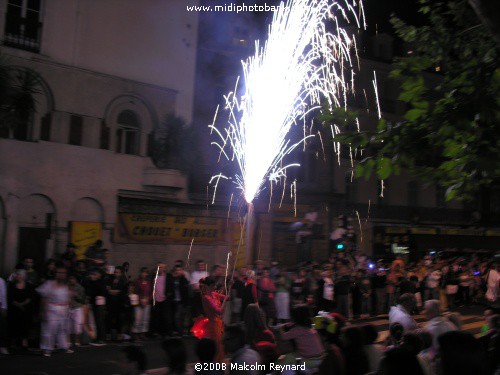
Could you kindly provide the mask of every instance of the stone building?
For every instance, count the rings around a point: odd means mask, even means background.
[[[35,105],[19,124],[4,123],[0,140],[0,271],[7,274],[23,256],[33,257],[40,270],[44,261],[63,251],[67,242],[74,241],[82,253],[94,239],[101,238],[111,253],[111,261],[116,265],[129,260],[132,269],[153,265],[159,260],[185,259],[189,246],[194,237],[193,255],[213,263],[225,261],[227,239],[219,219],[204,220],[217,215],[191,203],[187,193],[188,177],[178,169],[158,169],[149,156],[151,145],[166,115],[172,113],[190,124],[192,119],[199,13],[186,11],[186,0],[117,0],[95,1],[65,0],[0,0],[0,52],[18,88],[29,78]]]

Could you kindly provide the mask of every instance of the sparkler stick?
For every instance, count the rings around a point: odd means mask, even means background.
[[[156,274],[154,282],[153,291],[153,305],[154,307],[156,302],[155,295],[156,285],[158,276],[159,266],[160,265],[157,265]]]
[[[192,238],[192,239],[188,253],[188,255],[186,263],[186,268],[190,267],[189,266],[190,257],[192,246],[193,246],[194,238]]]
[[[227,284],[227,280],[229,265],[229,259],[231,255],[231,252],[228,252],[227,255],[226,267],[225,278],[225,293],[226,297],[228,295]]]

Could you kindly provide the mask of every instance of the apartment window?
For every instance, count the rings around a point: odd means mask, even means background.
[[[71,115],[70,125],[69,140],[69,144],[74,145],[82,145],[83,131],[83,119],[81,116],[75,115]]]
[[[408,183],[408,200],[407,205],[413,207],[418,207],[419,205],[419,187],[417,182],[416,181],[412,181]]]
[[[51,114],[49,113],[42,118],[41,125],[40,136],[40,140],[46,141],[50,141],[51,131]]]
[[[110,131],[109,127],[107,127],[104,121],[101,122],[100,133],[100,149],[109,149],[110,139]]]
[[[5,24],[5,34],[4,45],[27,50],[35,52],[39,52],[40,47],[41,31],[42,26],[41,19],[41,0],[9,0],[7,4],[7,10]]]
[[[139,155],[140,135],[140,126],[139,121],[137,116],[134,111],[129,110],[125,110],[120,113],[117,120],[118,126],[116,132],[116,152],[128,154],[133,155]]]

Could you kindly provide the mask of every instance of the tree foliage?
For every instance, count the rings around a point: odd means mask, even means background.
[[[447,199],[470,199],[482,188],[500,184],[500,76],[498,48],[490,31],[480,22],[466,0],[451,0],[443,1],[419,0],[421,13],[428,19],[425,26],[418,27],[407,24],[395,16],[391,20],[397,35],[412,48],[413,54],[395,59],[391,77],[399,82],[401,91],[398,99],[406,104],[407,110],[401,122],[389,123],[381,119],[375,131],[346,132],[335,140],[351,145],[352,149],[361,148],[367,156],[356,165],[356,175],[368,177],[376,173],[380,179],[384,179],[405,169],[424,181],[435,183],[447,188]],[[431,84],[428,79],[431,74],[438,75],[437,83]],[[321,119],[328,121],[335,117],[335,110]]]

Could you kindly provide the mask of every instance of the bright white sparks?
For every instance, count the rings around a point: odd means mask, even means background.
[[[292,125],[304,124],[307,113],[319,106],[324,100],[332,107],[345,105],[346,92],[351,88],[350,74],[344,74],[345,70],[353,70],[349,51],[353,44],[353,37],[340,27],[336,15],[348,21],[351,17],[360,28],[360,19],[356,12],[357,1],[347,0],[336,2],[329,0],[290,0],[286,6],[282,4],[279,11],[275,13],[269,29],[268,38],[263,47],[256,43],[256,53],[243,62],[244,90],[240,97],[235,91],[224,97],[230,114],[228,125],[220,131],[213,124],[209,127],[221,138],[212,144],[219,146],[220,153],[230,160],[237,160],[239,171],[233,180],[242,191],[246,201],[250,203],[259,193],[268,179],[272,185],[286,176],[286,169],[299,164],[283,165],[283,158],[304,141],[307,136],[298,142],[292,142],[288,135]],[[220,179],[227,177],[220,174],[211,179],[215,181],[215,190]],[[327,32],[326,23],[331,30]]]

